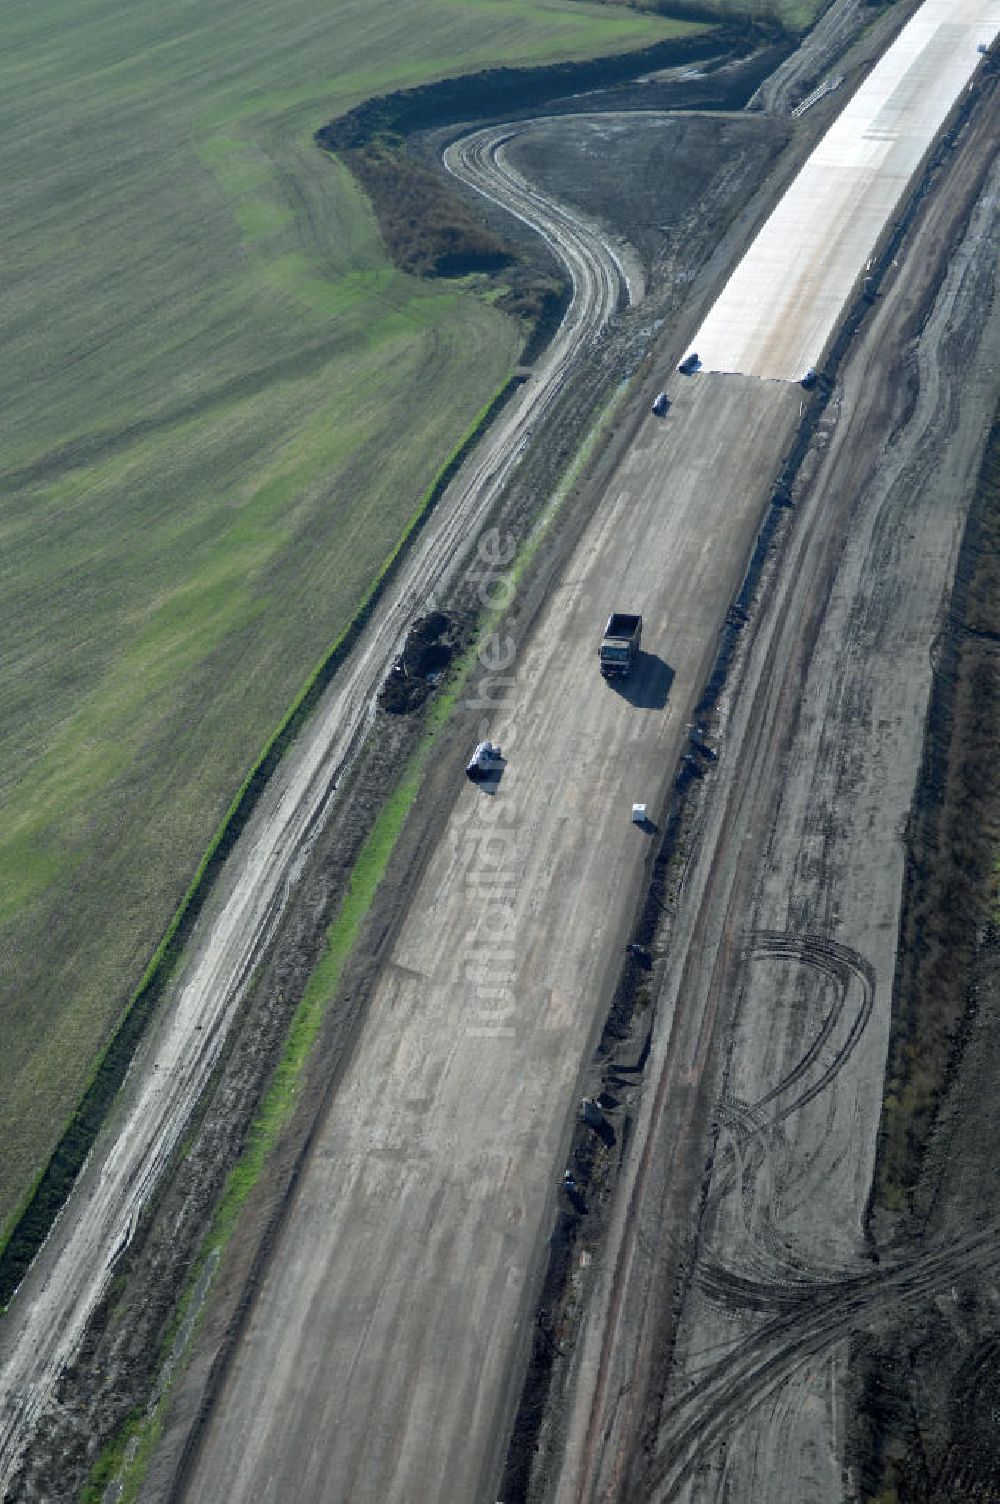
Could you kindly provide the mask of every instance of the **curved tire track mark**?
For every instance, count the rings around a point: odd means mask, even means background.
[[[746,1257],[753,1258],[753,1244],[759,1249],[761,1266],[767,1258],[776,1269],[775,1283],[790,1270],[816,1278],[832,1271],[804,1262],[781,1236],[770,1213],[771,1197],[759,1194],[759,1177],[769,1171],[777,1139],[782,1141],[781,1124],[827,1088],[853,1052],[872,1014],[875,978],[873,967],[855,950],[821,936],[759,931],[753,935],[748,951],[748,961],[762,958],[793,962],[813,969],[834,981],[833,1002],[811,1042],[797,1062],[774,1087],[752,1104],[728,1095],[719,1104],[717,1119],[730,1136],[721,1148],[705,1210],[711,1212],[740,1188],[744,1225],[751,1247]],[[823,1052],[840,1033],[853,984],[860,988],[860,998],[845,1035],[828,1064],[822,1065]],[[771,1114],[766,1110],[801,1083],[805,1089]],[[713,1274],[694,1276],[706,1293],[711,1293]]]
[[[775,1123],[782,1121],[820,1094],[839,1072],[856,1046],[869,1020],[874,1002],[875,976],[873,968],[860,953],[838,942],[818,936],[797,937],[779,932],[762,931],[755,934],[751,957],[798,961],[831,977],[836,985],[834,1004],[815,1039],[799,1061],[776,1086],[754,1105],[758,1110],[774,1101],[806,1076],[835,1030],[844,1010],[852,977],[861,984],[861,1001],[845,1040],[835,1052],[834,1059],[806,1089],[771,1120]]]
[[[895,1265],[826,1281],[806,1281],[772,1320],[733,1351],[715,1360],[669,1409],[670,1417],[663,1426],[664,1444],[648,1475],[647,1504],[663,1504],[675,1496],[708,1450],[779,1389],[804,1362],[823,1353],[854,1331],[878,1321],[911,1303],[922,1302],[961,1277],[1000,1265],[1000,1220],[961,1239]],[[722,1272],[719,1281],[729,1283],[730,1298],[739,1297],[745,1302],[757,1287],[766,1301],[774,1294],[769,1288]]]

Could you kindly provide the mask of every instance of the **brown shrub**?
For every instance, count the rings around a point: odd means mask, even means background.
[[[398,268],[416,275],[446,277],[466,275],[471,272],[494,272],[515,260],[514,250],[478,220],[464,202],[441,178],[406,155],[396,139],[382,136],[362,148],[345,153],[345,161],[371,200],[387,252]]]

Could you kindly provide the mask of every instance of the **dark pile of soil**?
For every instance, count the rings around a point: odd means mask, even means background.
[[[442,612],[433,612],[417,620],[410,629],[402,652],[396,660],[381,690],[379,703],[384,710],[395,715],[406,714],[420,706],[452,660],[456,646],[453,621]]]

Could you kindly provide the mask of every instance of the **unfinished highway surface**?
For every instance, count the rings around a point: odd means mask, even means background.
[[[527,1328],[582,1067],[600,1023],[643,881],[650,836],[629,822],[631,801],[643,800],[658,820],[691,710],[712,663],[722,620],[740,581],[775,473],[799,415],[799,391],[740,379],[677,380],[669,424],[650,422],[568,565],[543,618],[503,671],[512,681],[501,708],[485,718],[508,763],[494,795],[466,786],[420,880],[377,988],[349,1069],[316,1141],[182,1496],[189,1499],[273,1500],[327,1496],[350,1501],[476,1500],[486,1496],[501,1460],[512,1380]],[[634,608],[644,614],[643,657],[638,674],[620,687],[602,681],[595,656],[602,625],[612,608]]]
[[[466,786],[423,871],[378,984],[349,1070],[319,1131],[237,1346],[175,1496],[275,1500],[287,1495],[373,1501],[488,1499],[498,1475],[581,1074],[599,1029],[645,873],[646,835],[628,821],[631,802],[641,799],[659,821],[693,706],[713,661],[721,623],[738,586],[779,465],[800,417],[799,389],[740,376],[672,380],[672,409],[663,425],[649,420],[573,554],[528,643],[497,646],[509,684],[481,730],[503,745],[507,767],[494,794]],[[600,626],[611,609],[642,611],[645,623],[641,672],[622,689],[599,680],[594,653]],[[844,975],[844,1030],[855,1002],[847,967],[835,956],[827,968]]]
[[[573,555],[529,642],[516,644],[500,708],[483,716],[509,761],[494,795],[465,786],[425,868],[380,979],[351,1066],[321,1128],[224,1383],[176,1492],[197,1499],[473,1500],[485,1496],[497,1472],[581,1070],[599,1026],[644,873],[649,837],[628,822],[633,798],[660,816],[689,715],[715,653],[721,621],[737,588],[780,461],[800,416],[799,390],[743,376],[672,380],[668,422],[649,422]],[[98,1149],[52,1240],[8,1315],[0,1357],[0,1480],[7,1481],[164,1164],[215,1061],[243,986],[367,718],[372,696],[419,604],[459,561],[529,437],[532,412],[607,316],[619,285],[615,260],[557,211],[541,227],[562,250],[571,236],[577,309],[538,372],[424,533],[403,576],[235,851],[174,1003],[132,1074],[113,1138]],[[643,612],[645,659],[624,691],[600,681],[594,652],[602,621],[612,608]],[[538,209],[514,198],[513,209],[528,218]]]

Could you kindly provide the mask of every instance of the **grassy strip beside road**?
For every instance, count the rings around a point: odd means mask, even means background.
[[[352,871],[347,895],[327,934],[325,951],[292,1018],[285,1050],[265,1095],[250,1134],[248,1145],[230,1176],[205,1244],[205,1255],[223,1248],[232,1232],[240,1212],[282,1130],[294,1111],[297,1083],[317,1037],[326,1009],[335,995],[344,966],[354,946],[416,794],[436,738],[436,717],[431,717],[433,727],[411,759],[402,778],[385,803]]]
[[[355,944],[418,788],[447,709],[452,708],[465,677],[446,690],[432,708],[429,730],[380,813],[354,867],[346,897],[326,936],[326,949],[294,1013],[285,1049],[263,1098],[240,1159],[231,1171],[191,1278],[163,1346],[162,1361],[178,1360],[175,1339],[179,1326],[186,1325],[185,1350],[196,1331],[200,1310],[187,1322],[195,1288],[202,1284],[202,1301],[207,1289],[203,1274],[210,1260],[217,1261],[231,1236],[241,1212],[294,1108],[298,1084],[347,960]],[[119,1504],[136,1499],[158,1439],[172,1388],[169,1382],[161,1391],[150,1414],[134,1412],[98,1458],[81,1504],[100,1504],[110,1483],[120,1487]],[[473,651],[464,674],[472,668]]]
[[[442,718],[436,703],[431,714],[431,729],[411,759],[397,787],[388,798],[355,863],[346,897],[327,933],[326,948],[293,1015],[285,1048],[253,1122],[245,1149],[230,1174],[190,1280],[163,1346],[162,1362],[177,1358],[174,1341],[179,1326],[186,1322],[189,1307],[209,1260],[217,1260],[232,1234],[241,1211],[295,1107],[297,1087],[347,959],[355,944],[416,793]],[[163,1413],[171,1391],[167,1384],[149,1415],[134,1412],[95,1464],[82,1504],[98,1504],[112,1481],[120,1487],[120,1504],[136,1498],[162,1427]],[[459,690],[458,682],[440,698],[452,706]],[[197,1329],[197,1312],[186,1333],[185,1348]]]

